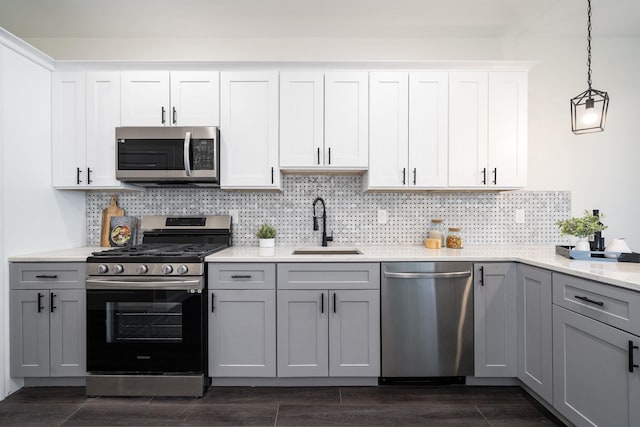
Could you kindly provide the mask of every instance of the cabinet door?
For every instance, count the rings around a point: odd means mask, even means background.
[[[277,295],[277,353],[278,377],[328,377],[328,318],[329,304],[327,291],[305,290],[278,290]]]
[[[329,291],[330,308],[329,321],[329,375],[351,377],[359,376],[376,377],[380,376],[380,292],[376,290]]]
[[[488,111],[488,72],[450,72],[449,77],[449,158],[448,162],[449,186],[454,187],[485,187],[489,181],[489,172],[487,168],[487,153],[488,133],[487,129]]]
[[[219,110],[219,73],[210,71],[184,71],[170,73],[171,125],[176,126],[219,126],[220,119]]]
[[[276,72],[222,72],[221,77],[221,160],[221,188],[255,188],[278,189],[280,185],[280,175],[278,163],[278,76]]]
[[[70,72],[55,73],[52,78],[52,173],[53,187],[83,187],[87,185],[86,168],[85,94],[86,90],[85,73]],[[115,157],[114,152],[110,157]]]
[[[121,182],[115,179],[115,128],[120,125],[120,72],[92,72],[86,74],[86,145],[87,183],[92,187],[111,188],[124,186]]]
[[[597,321],[554,305],[553,310],[553,330],[554,408],[572,422],[579,426],[593,426],[624,427],[640,425],[640,371],[637,367],[629,373],[629,342],[637,346],[640,342],[640,338]],[[640,354],[636,348],[632,363],[639,364]]]
[[[211,304],[209,315],[209,374],[213,377],[276,377],[276,311],[275,290],[216,290],[209,292],[209,300]]]
[[[50,339],[50,362],[51,368],[50,375],[62,377],[82,376],[86,375],[86,291],[82,289],[71,289],[67,290],[53,290],[49,291]]]
[[[280,77],[280,168],[316,168],[324,165],[324,76],[322,72],[281,72]]]
[[[49,376],[49,291],[43,290],[10,290],[10,334],[11,350],[10,354],[11,364],[11,377],[45,377]]]
[[[517,373],[516,306],[516,283],[515,264],[509,263],[474,264],[474,339],[475,377],[515,377]]]
[[[130,71],[121,73],[121,126],[170,126],[170,113],[169,109],[170,99],[169,72],[163,71]]]
[[[368,147],[369,143],[368,126],[368,72],[330,72],[325,74],[325,165],[335,167],[361,168],[366,169],[368,165]]]
[[[488,161],[487,166],[489,171],[488,180],[489,185],[500,187],[525,187],[527,178],[527,72],[490,72],[489,77],[488,150]]]
[[[448,72],[410,72],[409,77],[409,128],[408,177],[409,187],[422,188],[435,188],[446,187],[448,182],[448,106]]]
[[[550,271],[524,265],[517,265],[517,330],[518,378],[548,402],[553,403],[552,362],[552,276]]]
[[[370,132],[369,153],[368,188],[405,188],[410,185],[410,174],[408,168],[408,156],[409,99],[408,82],[408,72],[371,72],[370,77],[370,121],[369,128]]]

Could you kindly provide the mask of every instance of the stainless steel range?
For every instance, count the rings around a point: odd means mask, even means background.
[[[86,391],[88,395],[134,396],[145,395],[168,396],[202,396],[208,377],[206,370],[207,352],[206,329],[207,309],[205,256],[231,246],[231,218],[227,216],[176,217],[166,216],[142,217],[143,241],[140,245],[97,252],[87,258],[87,368]]]

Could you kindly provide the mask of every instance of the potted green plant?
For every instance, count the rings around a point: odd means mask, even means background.
[[[560,220],[556,222],[560,229],[561,235],[571,235],[577,237],[578,239],[575,246],[575,250],[584,251],[589,251],[590,249],[588,237],[607,228],[608,227],[604,225],[599,221],[604,217],[603,213],[598,216],[592,214],[586,209],[583,217],[574,217],[564,220]]]
[[[259,240],[259,247],[266,248],[274,247],[275,243],[276,229],[268,224],[266,223],[261,225],[256,234]]]

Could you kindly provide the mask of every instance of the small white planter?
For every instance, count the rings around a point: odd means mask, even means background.
[[[275,238],[270,238],[272,239],[259,239],[259,247],[262,248],[273,248],[275,245]]]

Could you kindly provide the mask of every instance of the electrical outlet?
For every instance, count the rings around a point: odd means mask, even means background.
[[[516,209],[515,212],[515,223],[520,224],[526,223],[525,222],[525,209]]]
[[[379,224],[386,224],[388,221],[388,216],[387,211],[383,209],[379,209],[377,212],[377,219]]]
[[[232,210],[229,210],[228,213],[232,218],[232,224],[238,224],[239,216],[239,211],[236,209]]]

